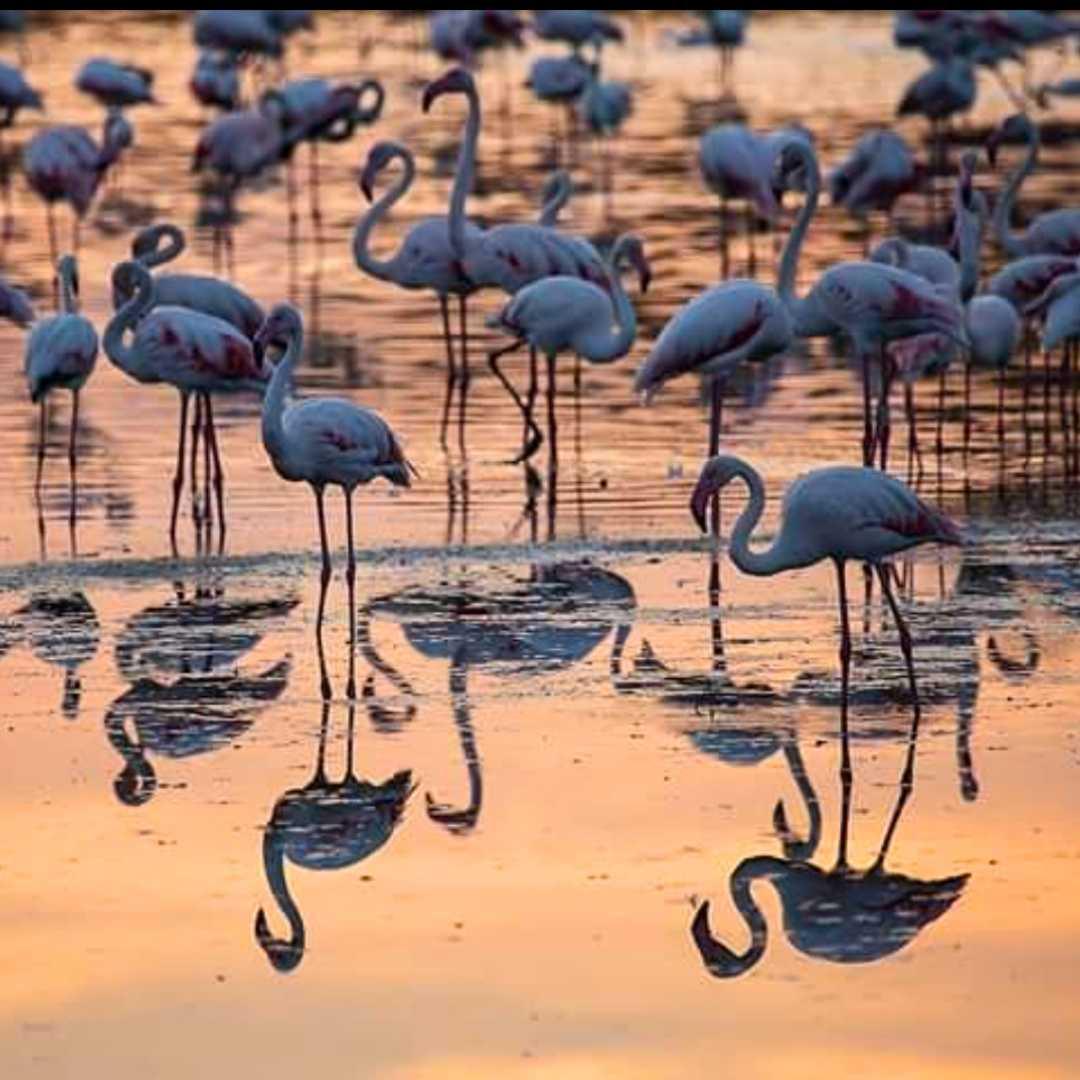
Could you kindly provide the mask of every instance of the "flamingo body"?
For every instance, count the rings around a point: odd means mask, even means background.
[[[194,40],[198,47],[220,49],[231,52],[281,57],[283,50],[282,35],[272,22],[267,11],[250,9],[235,9],[231,10],[202,10],[197,12],[194,22]]]
[[[34,324],[27,340],[25,358],[25,371],[29,386],[31,401],[36,403],[53,388],[79,390],[86,383],[94,368],[99,348],[98,335],[89,320],[77,313],[61,313],[43,319]]]
[[[1043,294],[1055,278],[1080,270],[1080,261],[1073,257],[1058,255],[1034,255],[1020,258],[1009,263],[989,280],[987,288],[990,293],[1000,296],[1021,311]]]
[[[1020,318],[1014,306],[1000,296],[983,294],[973,297],[965,307],[965,324],[970,345],[971,362],[977,366],[1000,370],[1008,366],[1018,346],[1022,330]]]
[[[532,64],[526,84],[541,101],[562,103],[576,101],[587,87],[592,77],[592,71],[589,66],[575,56],[567,57],[540,57]]]
[[[228,110],[236,109],[240,102],[240,79],[235,60],[230,55],[206,51],[201,51],[189,83],[189,87],[193,95],[201,104]]]
[[[87,60],[76,77],[75,85],[81,91],[93,97],[103,106],[127,107],[143,103],[156,103],[152,91],[153,73],[145,69],[100,57]]]
[[[87,212],[105,172],[116,156],[117,150],[112,147],[100,148],[84,128],[72,125],[59,125],[39,130],[26,146],[23,156],[23,166],[31,187],[45,202],[68,201],[80,218]]]
[[[766,167],[758,137],[743,124],[723,124],[713,128],[702,137],[699,146],[699,166],[707,185],[722,198],[740,198],[750,200],[762,216],[772,220],[780,210],[771,184],[772,168]]]
[[[829,176],[830,195],[833,203],[842,205],[853,215],[862,216],[871,210],[890,210],[899,196],[913,188],[919,178],[919,168],[907,144],[902,137],[888,129],[879,129],[868,133],[859,139],[849,156]]]
[[[534,11],[533,28],[540,39],[565,42],[576,50],[588,44],[599,47],[608,41],[622,42],[624,36],[621,27],[603,12],[590,10],[543,9]]]
[[[30,86],[19,69],[7,64],[0,63],[0,107],[6,114],[0,126],[10,126],[18,110],[23,108],[44,109],[41,94]]]
[[[976,87],[973,64],[967,58],[956,56],[937,64],[909,85],[897,109],[897,115],[920,114],[933,121],[945,120],[957,113],[964,112],[971,108],[975,101]]]

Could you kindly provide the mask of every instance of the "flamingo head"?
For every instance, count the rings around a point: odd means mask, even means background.
[[[740,463],[737,458],[721,454],[711,458],[704,464],[690,501],[690,507],[693,518],[703,533],[708,533],[707,510],[712,497],[717,494],[739,474]]]
[[[399,144],[388,141],[381,141],[372,146],[359,178],[359,186],[364,195],[369,202],[373,201],[375,180],[385,167],[396,157],[401,156],[402,150]]]
[[[303,324],[302,317],[298,309],[288,303],[280,303],[272,309],[253,339],[253,345],[262,356],[269,345],[281,347],[291,341],[302,333]]]
[[[111,280],[114,297],[119,297],[125,300],[145,286],[152,287],[152,279],[150,273],[141,263],[129,260],[121,263],[114,267]]]
[[[70,254],[64,254],[58,261],[56,269],[57,282],[68,281],[73,295],[77,300],[79,293],[79,279],[77,263],[75,256]]]
[[[812,142],[812,133],[803,129],[794,134],[783,146],[776,159],[772,181],[774,195],[779,203],[785,190],[807,191],[811,185],[811,177],[817,178],[818,168]]]
[[[984,145],[988,160],[991,166],[995,168],[998,150],[1001,144],[1008,142],[1024,141],[1031,135],[1033,124],[1029,117],[1023,113],[1016,113],[1009,117],[990,134]]]
[[[446,93],[457,93],[472,96],[476,94],[475,82],[472,75],[463,67],[455,67],[426,86],[422,96],[422,112],[427,113],[435,100]]]

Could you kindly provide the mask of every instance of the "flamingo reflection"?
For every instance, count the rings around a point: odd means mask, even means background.
[[[65,673],[61,712],[68,719],[74,719],[78,713],[82,690],[78,669],[96,655],[100,638],[100,625],[95,609],[81,588],[64,591],[42,591],[32,594],[28,602],[15,613],[15,619],[22,625],[33,654],[45,663],[63,668]]]

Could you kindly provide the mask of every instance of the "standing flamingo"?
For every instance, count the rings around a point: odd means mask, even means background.
[[[502,310],[488,321],[489,326],[508,332],[515,340],[490,354],[488,363],[521,407],[526,423],[532,426],[531,405],[523,406],[517,394],[498,368],[497,359],[526,342],[546,355],[549,454],[552,465],[557,459],[555,405],[555,362],[558,352],[568,349],[592,363],[606,363],[623,357],[635,341],[637,325],[634,309],[621,283],[621,272],[627,263],[638,271],[642,292],[647,289],[651,273],[640,238],[626,233],[616,242],[611,257],[611,283],[610,292],[582,279],[561,275],[543,278],[519,290]],[[539,444],[537,438],[533,446],[523,449],[521,459],[528,457]]]
[[[309,482],[315,495],[322,555],[322,578],[316,629],[321,641],[326,589],[332,573],[324,509],[324,491],[327,483],[342,487],[346,510],[348,554],[347,577],[349,608],[350,650],[356,641],[355,564],[352,505],[354,488],[381,476],[396,486],[410,487],[410,465],[392,428],[377,414],[344,399],[324,397],[304,400],[286,407],[286,398],[291,387],[294,367],[303,349],[303,322],[298,309],[280,303],[270,313],[257,339],[263,346],[276,341],[287,342],[285,353],[275,368],[263,403],[262,440],[275,469],[285,480]],[[346,696],[355,699],[355,677],[351,668]],[[330,697],[330,687],[324,670],[322,696]]]
[[[785,495],[779,533],[770,548],[763,552],[752,552],[748,542],[763,513],[766,493],[760,474],[746,462],[734,456],[718,455],[705,462],[691,500],[691,511],[700,528],[706,532],[706,507],[728,482],[740,477],[749,488],[750,500],[734,525],[729,546],[730,557],[742,572],[768,577],[786,570],[810,566],[829,557],[837,571],[841,629],[842,692],[846,698],[849,681],[851,639],[846,598],[845,563],[852,559],[875,569],[897,626],[917,720],[919,702],[909,630],[897,604],[884,560],[924,543],[961,545],[964,541],[955,523],[917,497],[903,482],[875,469],[839,466],[813,470],[797,480]],[[846,709],[842,715],[846,732]]]
[[[415,164],[412,152],[398,142],[379,142],[372,147],[360,179],[360,186],[368,201],[372,199],[376,177],[396,159],[404,165],[401,177],[358,221],[353,236],[353,255],[357,267],[365,273],[380,280],[390,281],[406,289],[428,289],[436,293],[440,305],[447,362],[447,382],[439,440],[444,447],[454,387],[460,381],[463,407],[468,378],[467,360],[463,354],[460,374],[456,363],[450,325],[449,296],[458,296],[462,340],[466,332],[466,301],[476,287],[465,274],[451,246],[446,215],[425,218],[410,229],[395,255],[389,259],[379,259],[370,251],[370,239],[375,226],[385,219],[391,209],[410,189],[415,177]],[[477,243],[482,231],[470,222],[464,224],[466,244]]]
[[[104,107],[127,107],[143,103],[157,103],[152,90],[154,78],[153,72],[137,66],[119,63],[110,59],[97,57],[86,61],[76,77],[75,84],[79,90],[94,98]]]
[[[944,126],[953,115],[967,111],[973,106],[976,96],[976,81],[972,60],[966,55],[949,55],[910,84],[897,108],[897,115],[922,114],[930,121],[935,152],[939,170],[943,167],[945,159]]]
[[[989,137],[986,148],[991,165],[995,164],[999,145],[1005,140],[1022,139],[1028,146],[1022,162],[1010,176],[994,210],[993,222],[996,239],[1002,250],[1011,258],[1040,254],[1080,256],[1080,208],[1063,208],[1046,212],[1033,219],[1021,234],[1011,230],[1010,223],[1017,196],[1021,186],[1036,164],[1040,142],[1038,126],[1025,114],[1020,113],[1007,118]]]
[[[86,213],[108,168],[119,159],[125,140],[125,132],[110,115],[105,121],[102,147],[98,146],[84,128],[72,125],[58,125],[39,130],[26,146],[23,156],[23,167],[31,188],[46,202],[51,253],[56,257],[56,239],[53,204],[61,199],[70,203],[76,215],[73,236],[73,248],[78,252],[79,222]]]
[[[231,54],[204,50],[199,53],[189,84],[190,93],[203,105],[230,111],[239,107],[241,98],[239,74],[235,57]]]
[[[140,383],[167,382],[180,392],[181,406],[176,469],[173,481],[173,500],[170,519],[170,538],[175,552],[177,518],[183,478],[186,421],[189,395],[200,395],[207,417],[207,452],[213,456],[215,490],[218,508],[219,544],[223,547],[225,534],[224,479],[212,416],[211,394],[248,391],[262,394],[268,374],[261,364],[252,342],[231,324],[209,315],[178,306],[155,306],[154,279],[144,266],[131,260],[117,265],[112,274],[113,291],[132,296],[114,315],[106,327],[103,344],[110,361]],[[134,332],[130,346],[123,341],[128,330]]]
[[[52,389],[61,388],[73,391],[69,444],[69,462],[72,490],[69,522],[73,529],[76,516],[75,475],[79,394],[94,369],[99,347],[97,334],[91,322],[78,311],[78,273],[75,257],[65,254],[57,265],[61,299],[59,313],[34,323],[26,342],[25,369],[32,403],[40,403],[40,420],[38,458],[35,492],[40,492],[46,437],[46,397]]]
[[[846,159],[830,173],[828,181],[831,199],[834,205],[842,205],[851,215],[864,219],[871,210],[882,210],[891,217],[895,203],[900,196],[913,190],[921,181],[926,170],[924,166],[915,160],[909,147],[902,137],[889,129],[875,129],[862,136]]]
[[[570,45],[576,54],[586,45],[592,45],[598,52],[607,41],[622,42],[625,37],[622,28],[604,12],[591,10],[543,9],[534,11],[532,28],[539,38],[550,41],[560,41]]]

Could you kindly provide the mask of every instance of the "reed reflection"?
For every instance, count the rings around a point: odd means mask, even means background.
[[[447,803],[426,793],[427,816],[453,833],[464,834],[476,827],[482,809],[483,773],[472,717],[468,689],[469,670],[488,667],[502,675],[520,677],[563,670],[585,659],[634,609],[633,587],[621,576],[589,562],[533,565],[527,579],[513,578],[498,588],[466,582],[444,582],[438,587],[416,586],[371,601],[365,612],[399,623],[409,644],[424,657],[449,661],[449,689],[455,725],[468,780],[469,798],[466,804]]]
[[[411,770],[403,768],[381,783],[372,783],[357,776],[354,756],[356,700],[348,698],[347,705],[345,772],[340,780],[329,780],[325,764],[332,702],[328,696],[322,700],[315,768],[311,779],[302,787],[284,792],[276,802],[263,835],[263,862],[267,884],[289,929],[288,937],[275,937],[264,908],[257,909],[253,934],[273,967],[280,972],[292,972],[302,961],[308,940],[302,913],[291,893],[285,873],[285,860],[309,870],[335,870],[353,866],[371,856],[386,844],[401,821],[408,800],[414,789]],[[330,685],[321,639],[318,651],[323,686]],[[355,656],[350,648],[350,685],[355,684]]]
[[[963,893],[969,877],[967,873],[929,880],[888,871],[884,865],[903,813],[913,791],[915,746],[918,734],[917,712],[913,720],[906,759],[898,787],[898,795],[874,861],[865,870],[851,866],[848,854],[853,782],[845,697],[841,705],[841,813],[836,861],[828,870],[810,862],[802,851],[786,852],[784,858],[763,854],[746,858],[732,872],[729,883],[732,900],[750,935],[749,947],[739,953],[714,936],[710,924],[710,901],[702,901],[691,923],[691,934],[705,968],[718,979],[742,975],[762,961],[768,941],[768,924],[751,891],[754,882],[769,881],[777,891],[782,907],[784,932],[793,947],[810,958],[839,963],[871,963],[901,951],[931,923],[943,916]]]

